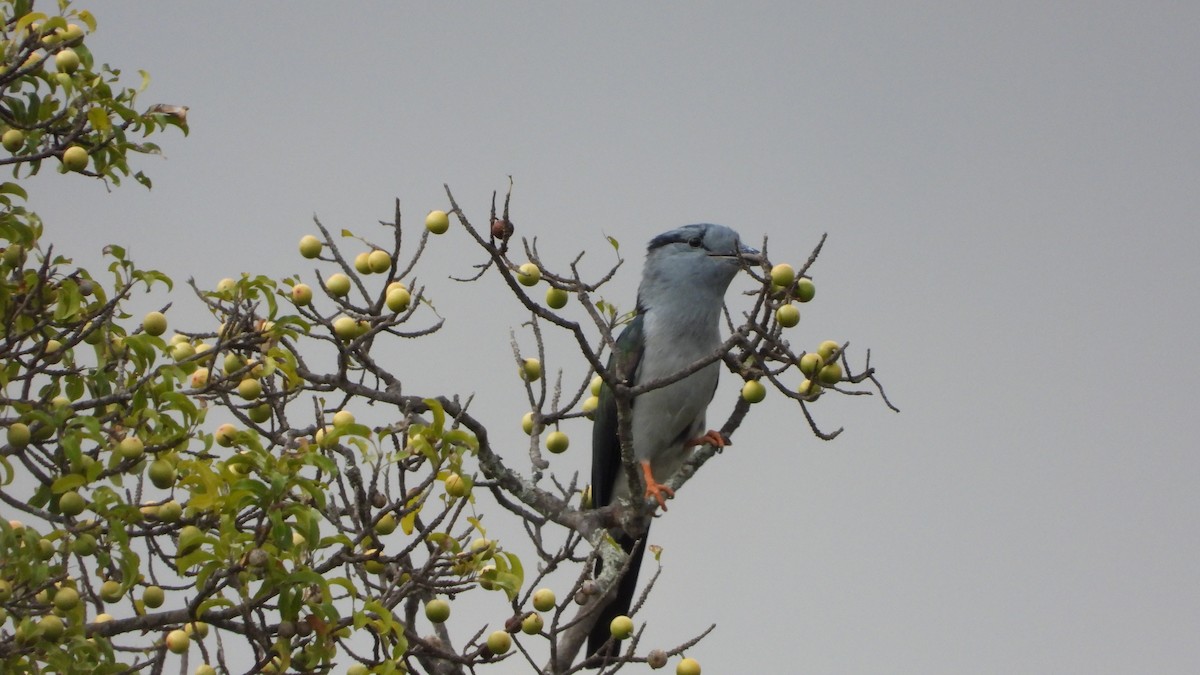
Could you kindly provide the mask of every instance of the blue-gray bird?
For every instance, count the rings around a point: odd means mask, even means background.
[[[618,337],[608,365],[621,380],[632,386],[654,381],[677,373],[715,351],[721,345],[720,319],[726,290],[744,262],[759,262],[758,252],[743,245],[736,231],[720,225],[696,223],[663,233],[650,241],[638,294],[635,317]],[[715,362],[670,385],[641,394],[633,400],[631,423],[633,456],[641,465],[646,485],[645,493],[666,510],[665,499],[674,493],[662,484],[680,468],[696,446],[709,442],[722,447],[726,443],[716,431],[705,431],[705,413],[717,386],[720,362]],[[616,401],[607,384],[601,388],[593,426],[592,501],[597,509],[629,496],[629,484],[621,462]],[[614,651],[599,652],[610,636],[610,620],[629,611],[644,550],[645,534],[639,541],[620,530],[611,533],[631,557],[631,564],[610,604],[603,608],[589,637],[587,654],[604,659]]]

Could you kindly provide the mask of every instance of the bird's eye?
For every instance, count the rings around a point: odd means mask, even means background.
[[[689,245],[694,248],[699,248],[702,244],[702,237],[694,237],[688,240]]]

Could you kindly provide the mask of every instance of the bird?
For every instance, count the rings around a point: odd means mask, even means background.
[[[609,372],[631,387],[674,375],[712,353],[721,345],[720,318],[727,288],[744,264],[762,261],[757,251],[744,245],[736,231],[723,225],[691,224],[658,235],[649,242],[634,316],[616,339],[608,364]],[[631,403],[632,452],[645,478],[645,497],[654,499],[663,511],[673,491],[663,484],[683,465],[695,447],[709,442],[721,448],[727,443],[717,431],[705,431],[706,410],[715,393],[721,363],[714,362],[673,383],[638,395]],[[591,484],[593,509],[630,497],[629,481],[622,465],[616,400],[610,386],[603,384],[598,395],[599,402],[594,414]],[[630,564],[611,601],[598,612],[597,620],[589,634],[587,655],[601,665],[615,655],[615,643],[609,643],[611,619],[629,612],[644,551],[646,531],[637,539],[619,528],[609,532],[630,557]],[[594,572],[601,572],[599,559]]]

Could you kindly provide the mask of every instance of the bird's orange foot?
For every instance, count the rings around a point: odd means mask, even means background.
[[[702,436],[689,440],[685,446],[692,447],[700,445],[710,444],[719,449],[725,447],[730,444],[720,432],[713,430],[709,430]]]
[[[663,511],[667,511],[666,498],[674,498],[674,490],[665,485],[656,481],[653,475],[650,463],[644,460],[641,464],[646,485],[645,496],[654,498]]]

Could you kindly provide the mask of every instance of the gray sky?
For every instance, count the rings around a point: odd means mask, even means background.
[[[103,243],[125,243],[140,263],[210,285],[246,270],[279,276],[309,270],[294,251],[316,212],[326,224],[377,238],[397,196],[414,225],[431,208],[445,207],[444,181],[479,225],[493,191],[515,176],[514,220],[561,269],[582,248],[594,272],[614,260],[602,234],[619,238],[627,263],[607,297],[631,308],[645,242],[652,234],[697,220],[725,223],[754,243],[767,235],[773,260],[802,262],[823,231],[831,237],[814,273],[819,294],[792,335],[797,346],[847,339],[857,360],[868,346],[901,416],[874,399],[824,399],[814,407],[824,428],[847,427],[831,444],[812,438],[802,418],[776,395],[756,409],[729,449],[683,489],[652,533],[664,550],[665,573],[646,613],[648,645],[675,645],[716,620],[718,630],[691,653],[709,673],[1104,673],[1200,671],[1200,520],[1196,335],[1200,194],[1200,7],[1192,3],[751,3],[555,4],[85,3],[101,22],[88,44],[103,62],[154,76],[143,101],[190,105],[191,137],[160,136],[167,160],[141,160],[156,187],[115,190],[70,177],[33,181],[30,199],[61,251],[91,265]],[[491,278],[469,289],[446,280],[479,259],[459,229],[437,240],[421,274],[449,322],[438,363],[420,342],[393,346],[395,368],[412,387],[478,393],[477,411],[515,462],[521,450],[519,383],[509,375],[508,332],[524,319]],[[575,441],[559,472],[587,465],[587,429],[568,427]],[[727,373],[709,415],[722,420],[738,386]],[[582,366],[563,349],[547,360],[577,375]],[[179,296],[179,317],[199,306]]]

